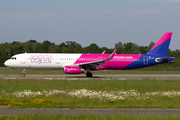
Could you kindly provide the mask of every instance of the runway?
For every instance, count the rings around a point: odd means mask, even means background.
[[[92,115],[90,114],[103,116],[106,115],[110,115],[133,116],[180,116],[180,110],[178,109],[0,109],[0,115],[20,115],[24,114],[37,115],[39,114],[44,115],[78,115]]]
[[[143,79],[147,78],[154,79],[180,79],[180,75],[158,75],[152,74],[150,75],[95,75],[92,77],[87,77],[84,75],[26,75],[26,77],[22,77],[21,75],[0,75],[0,78],[9,79],[51,79],[49,80],[54,79],[61,79],[76,80],[85,79],[83,80],[90,79],[115,79],[119,80],[138,79]]]

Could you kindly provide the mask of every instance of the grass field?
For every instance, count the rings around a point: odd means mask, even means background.
[[[54,80],[36,79],[0,79],[0,106],[6,106],[9,108],[72,108],[96,108],[94,109],[102,108],[106,109],[107,108],[115,109],[124,108],[150,108],[167,109],[165,108],[180,109],[180,104],[179,102],[180,98],[180,79],[162,80],[145,79],[141,80],[99,80],[95,79],[83,80],[70,80],[66,79],[62,80],[52,79]],[[152,116],[131,116],[109,115],[102,116],[94,115],[31,115],[26,114],[22,115],[0,115],[0,120],[6,120],[4,119],[12,120],[16,119],[27,120],[35,119],[50,120],[60,119],[64,120],[68,119],[79,120],[84,119],[89,120],[93,119],[104,120],[118,119],[127,120],[131,119],[134,120],[154,120],[173,120],[180,119],[180,116],[158,116],[160,117]]]
[[[153,117],[147,116],[128,116],[112,115],[101,116],[93,115],[80,115],[82,116],[76,115],[48,115],[50,116],[46,115],[20,115],[12,116],[0,115],[0,120],[176,120],[180,119],[180,117],[176,116],[171,116],[159,117],[151,116]]]
[[[0,105],[8,105],[8,108],[96,108],[113,108],[111,109],[120,108],[160,108],[164,109],[169,108],[180,108],[180,80],[154,80],[150,79],[136,80],[96,80],[92,79],[88,80],[55,80],[33,79],[0,79]]]

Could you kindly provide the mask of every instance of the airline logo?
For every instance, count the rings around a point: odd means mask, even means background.
[[[119,59],[133,59],[133,56],[116,56],[112,58]]]
[[[50,55],[30,55],[31,64],[32,63],[39,63],[37,64],[46,63],[51,63],[52,62],[52,58],[51,60],[52,56]]]

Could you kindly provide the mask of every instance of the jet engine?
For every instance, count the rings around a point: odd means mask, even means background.
[[[76,66],[65,66],[64,69],[64,73],[69,74],[77,74],[84,73],[86,71],[80,67]]]

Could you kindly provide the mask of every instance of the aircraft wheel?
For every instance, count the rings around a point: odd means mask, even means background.
[[[22,77],[25,77],[25,74],[23,72]]]
[[[92,77],[93,76],[91,72],[87,72],[86,75],[88,77]]]

